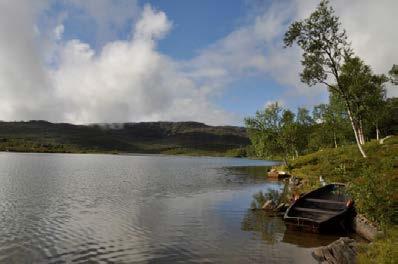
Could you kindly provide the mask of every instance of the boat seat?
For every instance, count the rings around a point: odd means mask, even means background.
[[[339,201],[324,199],[308,198],[306,198],[305,201],[314,202],[322,203],[337,204],[344,204],[347,202],[343,201]]]
[[[294,207],[293,209],[297,211],[308,212],[320,213],[325,214],[336,214],[336,211],[326,210],[316,209],[300,207]]]

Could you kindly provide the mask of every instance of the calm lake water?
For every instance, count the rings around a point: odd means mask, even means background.
[[[142,155],[38,154],[0,153],[0,263],[7,263],[210,263],[315,263],[310,254],[311,248],[331,242],[336,237],[287,232],[281,218],[248,211],[254,192],[282,188],[278,182],[267,182],[264,176],[265,170],[272,162],[239,159]]]

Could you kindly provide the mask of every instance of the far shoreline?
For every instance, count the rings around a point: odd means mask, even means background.
[[[70,152],[64,151],[66,152],[46,151],[29,151],[7,150],[0,150],[0,153],[11,153],[34,154],[88,154],[103,155],[136,156],[156,156],[177,157],[181,157],[204,158],[228,158],[245,159],[250,160],[270,162],[275,164],[269,166],[278,166],[282,164],[282,161],[276,160],[261,159],[253,157],[236,156],[232,156],[224,155],[218,153],[214,155],[195,153],[182,153],[178,154],[162,153],[153,153],[131,152],[120,152],[84,151]]]

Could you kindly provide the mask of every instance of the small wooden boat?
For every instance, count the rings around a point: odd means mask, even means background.
[[[310,192],[297,199],[287,210],[284,216],[285,223],[288,228],[318,233],[329,233],[333,232],[346,231],[349,229],[351,221],[355,214],[352,200],[350,199],[345,190],[345,186],[342,184],[329,184]]]

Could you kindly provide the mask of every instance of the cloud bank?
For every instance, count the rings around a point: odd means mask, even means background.
[[[178,121],[191,120],[215,124],[235,124],[241,122],[240,117],[234,113],[230,113],[217,106],[213,101],[214,96],[222,96],[230,84],[240,79],[255,76],[265,76],[279,84],[280,98],[289,106],[301,97],[310,105],[317,103],[327,93],[320,87],[307,87],[300,83],[298,73],[301,69],[299,48],[283,49],[281,39],[291,21],[306,17],[319,1],[277,1],[267,5],[261,2],[248,14],[246,22],[221,39],[199,51],[191,60],[178,61],[158,51],[157,44],[172,30],[173,24],[166,14],[147,5],[139,7],[136,1],[113,1],[109,0],[93,1],[64,1],[65,7],[75,9],[84,14],[84,18],[65,12],[49,15],[53,3],[49,1],[19,1],[0,1],[0,120],[13,120],[45,119],[50,121],[80,123],[103,122],[130,122],[164,120]],[[377,1],[350,1],[334,0],[332,4],[346,29],[356,53],[372,65],[375,72],[386,73],[398,59],[396,48],[398,34],[393,25],[398,2],[391,0]],[[87,19],[96,25],[96,43],[94,47],[80,39],[64,39],[68,19]],[[123,39],[116,34],[127,26],[130,33]],[[396,89],[391,89],[389,93],[396,96]],[[270,99],[264,98],[264,103]]]

